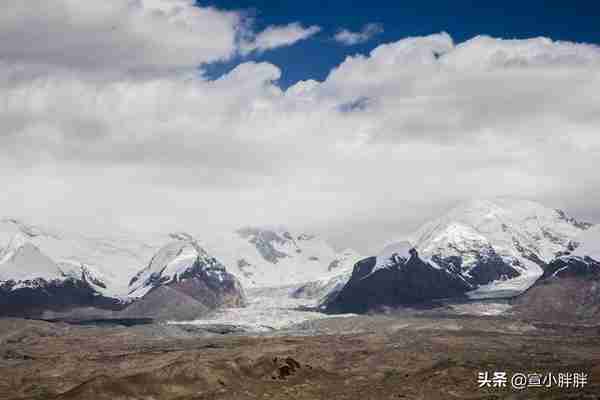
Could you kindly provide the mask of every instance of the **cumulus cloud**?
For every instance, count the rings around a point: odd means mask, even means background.
[[[600,161],[600,48],[591,45],[552,41],[548,39],[505,40],[481,36],[457,45],[447,33],[406,39],[376,47],[370,54],[347,57],[324,81],[304,80],[283,91],[276,83],[281,69],[269,63],[242,63],[219,79],[211,81],[190,72],[142,74],[132,71],[146,65],[170,68],[173,64],[158,64],[159,57],[136,49],[139,59],[121,64],[119,74],[106,76],[105,69],[87,65],[79,43],[63,47],[69,63],[43,50],[18,53],[16,48],[0,62],[0,178],[6,191],[0,202],[0,214],[69,221],[83,229],[92,221],[102,220],[140,230],[182,229],[203,234],[247,224],[285,224],[322,232],[340,245],[375,246],[397,233],[405,233],[454,202],[473,196],[509,195],[546,201],[549,205],[570,207],[586,215],[600,215],[600,178],[590,166]],[[216,54],[211,46],[182,51],[176,66],[223,57],[236,49],[226,45]],[[188,2],[154,0],[128,3],[132,6],[180,3],[179,13]],[[163,27],[165,12],[159,12],[148,23]],[[27,15],[20,1],[11,14]],[[0,31],[14,32],[15,26],[0,23]],[[43,32],[58,31],[64,28],[48,24]],[[90,27],[86,24],[75,31],[84,36]],[[106,43],[105,56],[117,44]],[[155,50],[162,54],[159,36]],[[59,65],[43,70],[39,65]],[[81,70],[69,69],[71,62]]]
[[[259,52],[292,45],[299,41],[305,40],[321,31],[321,27],[315,26],[304,27],[299,23],[295,22],[282,26],[270,26],[261,32],[252,37],[244,39],[241,45],[241,53],[246,54],[255,51]]]
[[[336,41],[345,45],[350,46],[367,42],[375,36],[383,32],[383,27],[381,24],[373,23],[369,23],[364,26],[359,32],[353,32],[346,29],[342,29],[337,32],[334,37]]]
[[[195,7],[195,0],[107,0],[88,2],[73,0],[57,0],[49,2],[42,0],[4,0],[1,7],[0,20],[0,61],[18,65],[38,65],[44,67],[59,67],[71,70],[103,72],[127,70],[139,72],[151,69],[169,69],[185,67],[194,67],[200,64],[227,59],[236,52],[236,38],[242,25],[238,14],[220,11],[210,7]]]

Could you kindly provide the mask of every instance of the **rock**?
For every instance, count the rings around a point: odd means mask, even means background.
[[[446,269],[435,266],[420,259],[416,250],[411,248],[409,258],[397,257],[390,266],[377,268],[377,257],[370,257],[359,262],[355,265],[351,278],[339,293],[324,304],[325,311],[333,313],[362,313],[384,307],[391,307],[416,304],[429,300],[461,296],[473,287],[461,277]]]

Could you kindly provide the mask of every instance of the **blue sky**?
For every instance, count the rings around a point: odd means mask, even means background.
[[[322,27],[322,31],[308,40],[298,42],[294,46],[284,47],[263,53],[250,55],[247,60],[268,61],[282,68],[281,86],[286,87],[300,80],[309,79],[323,80],[331,69],[349,55],[368,52],[381,43],[392,42],[407,36],[420,36],[443,31],[448,32],[457,43],[481,34],[502,38],[524,38],[544,36],[554,39],[600,44],[600,2],[580,0],[576,1],[506,0],[501,2],[418,0],[390,1],[382,0],[355,1],[327,0],[281,1],[266,0],[214,0],[200,3],[227,10],[243,10],[254,17],[257,31],[269,25],[282,25],[297,21],[306,26],[315,25]],[[353,46],[342,46],[331,38],[341,27],[358,32],[366,23],[379,23],[383,25],[384,32],[365,43]],[[236,66],[240,59],[223,64],[209,66],[208,71],[213,78]]]

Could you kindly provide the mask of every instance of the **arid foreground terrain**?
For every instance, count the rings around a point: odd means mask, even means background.
[[[289,331],[259,336],[240,334],[219,334],[220,326],[210,330],[191,327],[153,324],[132,326],[85,326],[10,319],[0,320],[0,399],[278,399],[445,399],[600,399],[600,328],[548,325],[491,317],[441,316],[362,316],[326,319],[303,324]],[[586,372],[589,382],[582,388],[531,388],[516,390],[509,387],[479,389],[478,372],[495,372],[548,374]]]

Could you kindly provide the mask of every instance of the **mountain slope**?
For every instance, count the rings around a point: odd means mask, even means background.
[[[600,323],[600,254],[598,250],[600,246],[600,226],[595,226],[587,231],[579,239],[582,243],[573,253],[560,256],[548,264],[542,278],[532,287],[522,295],[513,300],[513,313],[523,317],[560,323],[571,322]]]
[[[326,297],[332,296],[338,293],[349,280],[352,274],[354,264],[363,258],[360,254],[351,249],[346,249],[337,255],[335,259],[328,266],[328,273],[316,280],[305,283],[298,287],[291,293],[291,297],[298,298],[314,299],[324,301]]]
[[[600,275],[600,226],[594,226],[578,237],[579,246],[573,252],[566,252],[558,257],[550,263],[545,269],[543,278],[558,277],[583,277]]]
[[[129,279],[151,258],[162,238],[158,237],[151,237],[141,241],[131,234],[111,231],[109,235],[95,236],[56,230],[30,224],[15,218],[5,218],[0,220],[0,260],[14,247],[13,240],[18,240],[27,242],[39,249],[42,253],[67,274],[72,273],[79,275],[81,270],[85,270],[88,276],[94,275],[102,281],[102,285],[98,285],[97,290],[105,296],[118,298],[127,296]],[[42,277],[46,268],[39,264],[29,263],[29,270]]]
[[[270,287],[291,285],[317,280],[339,267],[343,267],[354,260],[350,252],[338,253],[318,236],[304,233],[295,233],[284,227],[246,227],[235,232],[221,236],[207,243],[207,248],[227,265],[229,270],[241,280],[245,287]]]
[[[233,273],[247,287],[262,287],[288,285],[318,280],[335,270],[353,263],[358,257],[350,250],[339,253],[317,236],[304,233],[295,233],[283,227],[247,227],[236,231],[222,234],[216,233],[209,237],[203,237],[203,247],[226,265],[229,272]],[[101,288],[104,295],[111,297],[127,297],[130,291],[129,280],[139,272],[141,266],[147,265],[149,261],[164,244],[164,234],[132,234],[127,232],[113,231],[103,235],[89,235],[47,228],[26,223],[13,217],[0,220],[0,251],[18,234],[22,235],[56,263],[66,266],[82,266],[101,275],[106,288]]]

